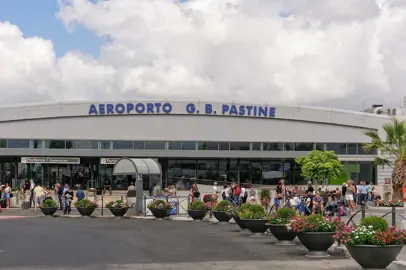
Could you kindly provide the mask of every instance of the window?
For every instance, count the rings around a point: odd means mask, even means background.
[[[11,139],[12,140],[8,140],[8,148],[29,148],[30,142],[29,140],[25,140]]]
[[[199,142],[198,145],[198,150],[219,150],[219,143],[217,142]]]
[[[262,176],[262,174],[261,161],[251,161],[251,182],[254,184],[261,184]]]
[[[283,144],[284,146],[284,151],[292,151],[296,150],[294,148],[294,143],[285,143]]]
[[[345,155],[346,153],[346,144],[344,143],[327,143],[327,151],[333,151],[338,155]]]
[[[347,146],[347,154],[350,155],[356,155],[357,153],[357,144],[355,143],[348,143]]]
[[[134,149],[139,150],[144,150],[145,148],[145,142],[143,141],[134,141]]]
[[[175,141],[172,141],[168,142],[168,149],[171,150],[181,150],[182,148],[182,143],[180,141],[176,142]]]
[[[358,150],[358,154],[361,155],[377,155],[377,151],[376,149],[372,149],[368,151],[365,151],[363,148],[363,143],[358,143],[357,145]]]
[[[312,151],[313,149],[313,143],[295,143],[295,151]]]
[[[42,149],[43,147],[43,141],[41,140],[31,140],[30,143],[30,148],[37,149]]]
[[[315,150],[324,151],[325,149],[325,144],[323,143],[315,143]]]
[[[98,141],[92,140],[76,140],[78,141],[74,141],[73,148],[80,149],[98,149]]]
[[[110,141],[102,141],[100,142],[101,146],[101,149],[111,149],[111,146]]]
[[[228,151],[230,150],[230,143],[228,142],[219,142],[219,150]]]
[[[251,150],[250,149],[250,142],[230,142],[230,150],[247,151]]]
[[[133,141],[113,141],[113,149],[133,149]]]
[[[250,177],[250,161],[248,160],[240,160],[240,172],[239,170],[240,182],[242,184],[248,184],[252,183]]]
[[[7,140],[5,139],[0,139],[0,148],[7,148]]]
[[[196,171],[197,167],[196,164],[196,160],[182,160],[182,177],[189,178],[197,177],[196,176]]]
[[[70,149],[75,148],[74,145],[75,142],[71,140],[67,140],[65,143],[65,145],[66,149]]]
[[[263,150],[266,151],[282,151],[283,149],[283,143],[268,143],[264,142],[263,145]]]
[[[196,150],[196,142],[194,141],[182,141],[182,150]]]
[[[66,147],[66,142],[63,140],[46,140],[45,143],[45,147],[43,148],[50,149],[65,149]]]
[[[166,148],[166,143],[163,141],[146,141],[145,144],[145,149],[148,150],[165,150]]]
[[[261,151],[261,143],[257,142],[253,142],[251,143],[252,147],[252,151]]]
[[[198,160],[197,163],[197,178],[200,179],[207,179],[214,180],[218,179],[218,160]]]

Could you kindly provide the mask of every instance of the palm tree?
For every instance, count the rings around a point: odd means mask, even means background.
[[[372,149],[376,149],[381,152],[381,157],[375,157],[375,165],[380,166],[388,166],[393,167],[392,178],[393,200],[402,200],[402,187],[406,185],[406,121],[401,121],[393,117],[393,121],[382,126],[386,134],[386,139],[381,139],[377,131],[366,131],[364,134],[369,137],[371,141],[363,145],[364,151],[369,151]]]

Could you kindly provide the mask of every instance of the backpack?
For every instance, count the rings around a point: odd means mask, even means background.
[[[241,192],[241,188],[238,186],[235,187],[235,193],[234,191],[235,196],[239,196]]]

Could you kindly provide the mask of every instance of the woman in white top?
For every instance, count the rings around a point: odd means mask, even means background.
[[[354,197],[355,192],[355,188],[352,180],[348,180],[347,183],[347,187],[345,195],[345,199],[346,199],[349,209],[350,214],[354,212],[355,212]]]
[[[4,197],[6,200],[6,207],[9,208],[10,206],[11,190],[11,189],[8,183],[6,183],[4,191],[5,195]]]

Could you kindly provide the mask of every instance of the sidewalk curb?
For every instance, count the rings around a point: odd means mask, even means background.
[[[394,270],[406,270],[406,261],[405,261],[397,260],[399,261],[395,261],[390,265],[389,269]]]

